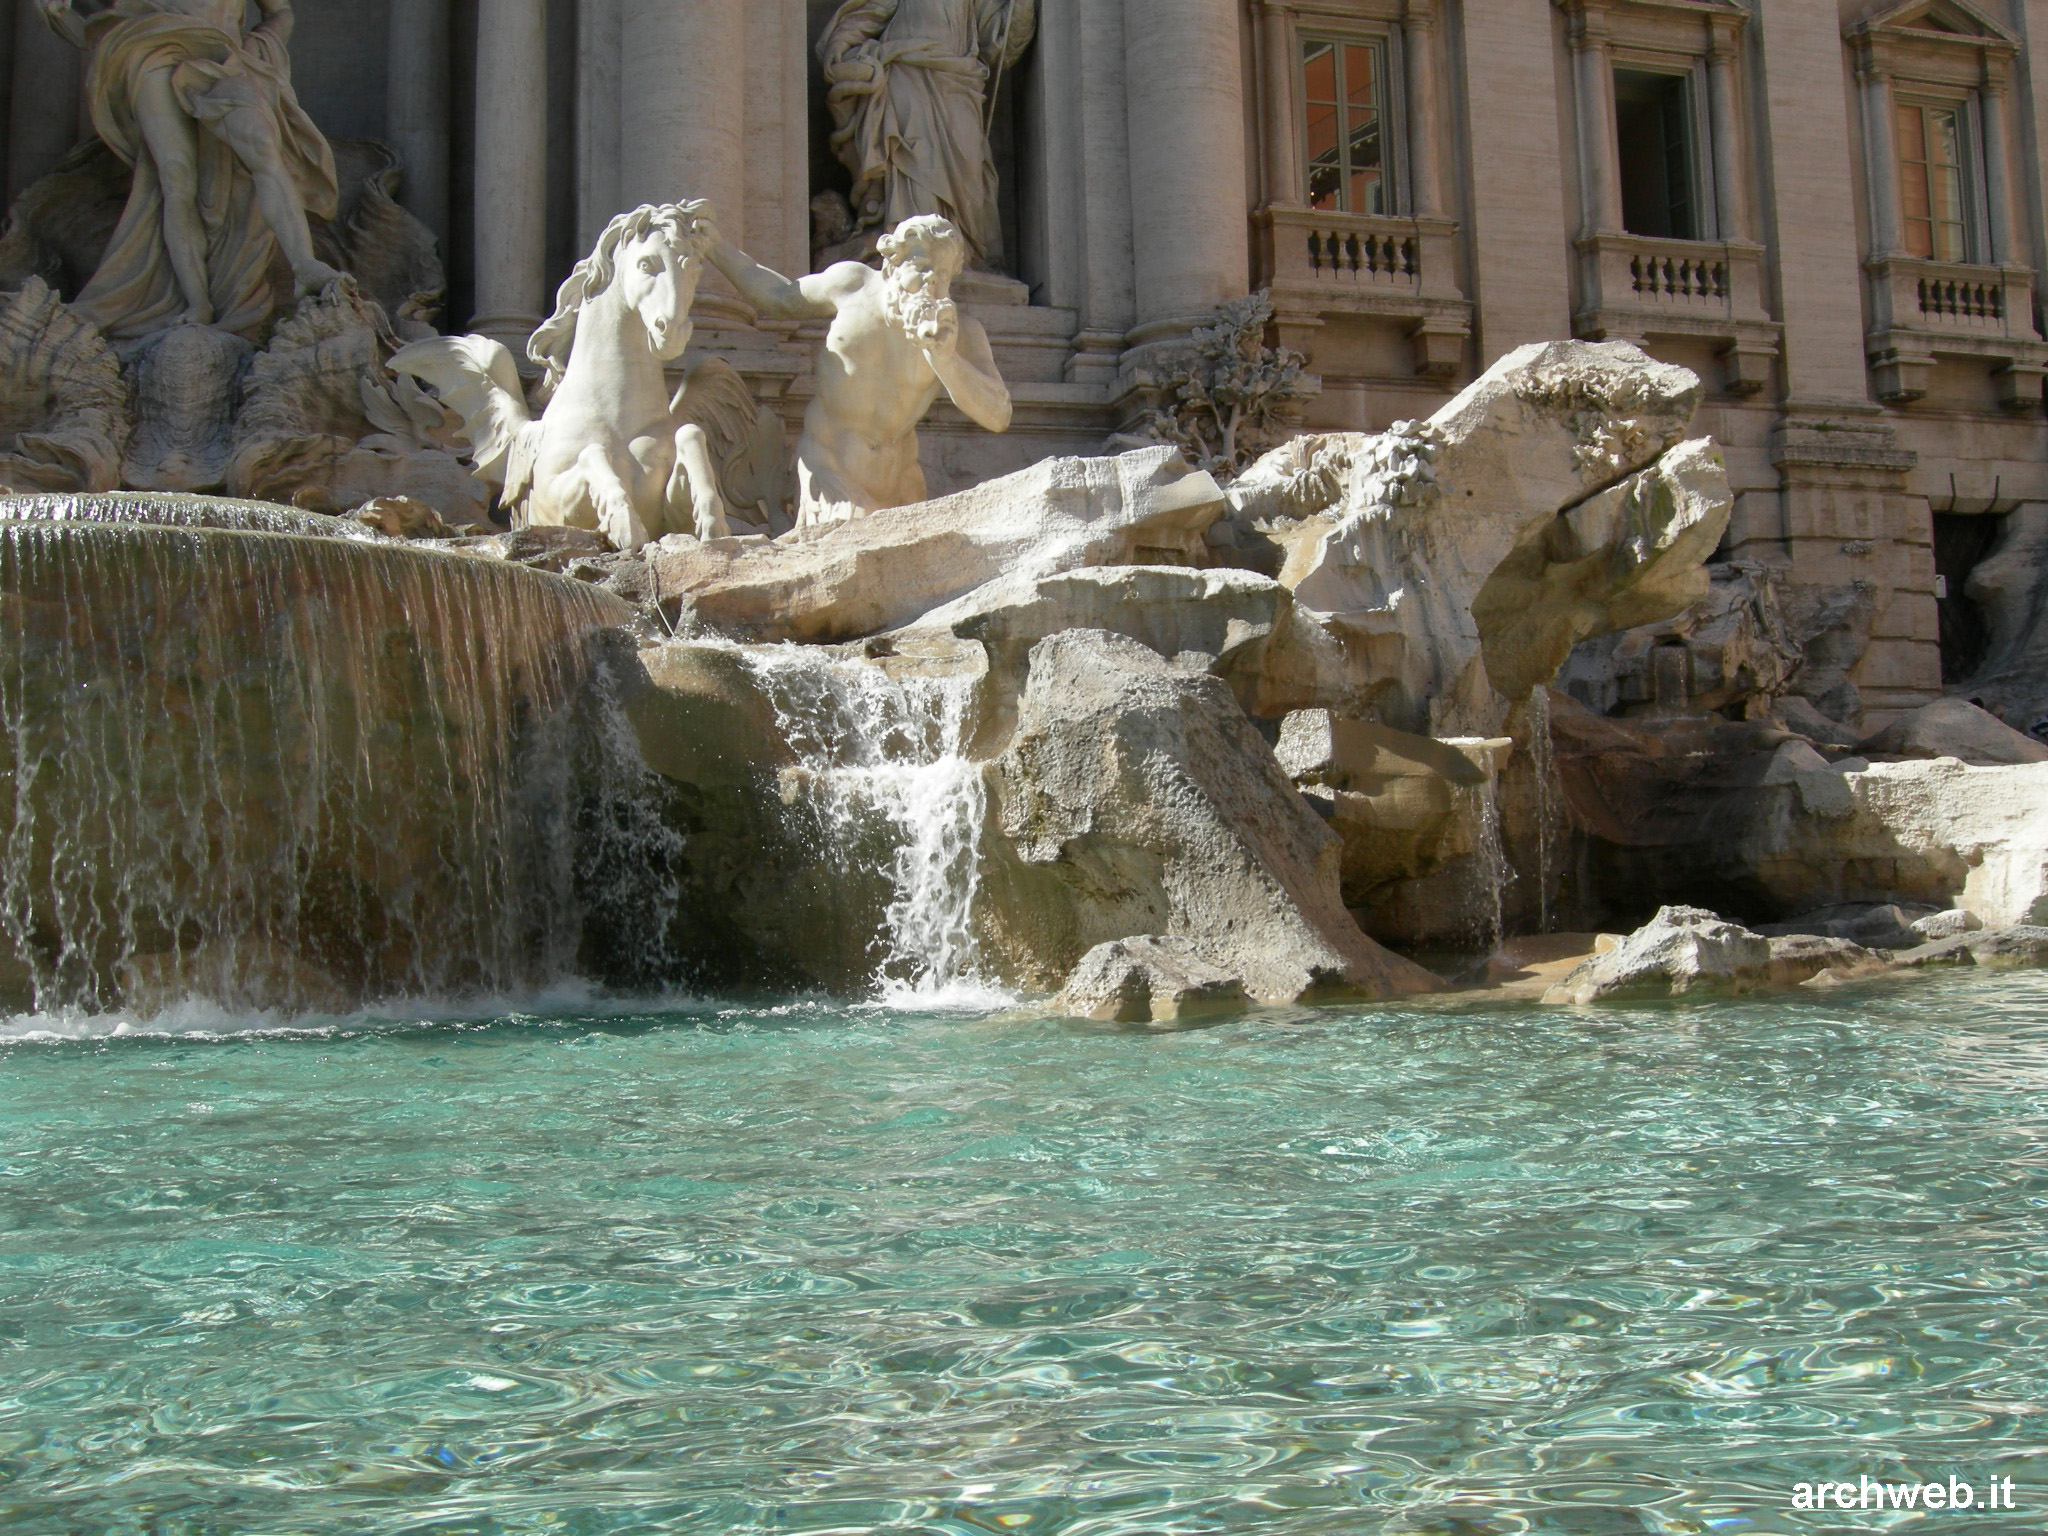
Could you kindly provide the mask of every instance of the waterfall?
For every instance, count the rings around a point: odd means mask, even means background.
[[[829,860],[850,876],[880,863],[889,889],[872,980],[878,998],[891,1006],[978,1006],[1003,1000],[981,978],[974,923],[986,796],[981,766],[965,755],[979,678],[900,670],[814,648],[786,645],[748,648],[749,663],[776,711],[782,734],[801,765],[796,780],[818,823]]]
[[[232,1012],[340,1012],[383,1002],[517,996],[583,973],[592,913],[605,918],[602,964],[624,973],[660,969],[666,843],[631,736],[613,722],[605,634],[630,616],[618,600],[578,583],[472,557],[298,531],[293,513],[267,508],[251,532],[204,498],[134,498],[90,521],[103,498],[79,498],[80,520],[63,520],[63,498],[0,499],[0,946],[0,1001],[42,1012],[154,1011],[195,1000]]]
[[[1470,865],[1475,886],[1472,936],[1483,958],[1498,952],[1505,938],[1505,891],[1513,875],[1505,853],[1496,774],[1490,773],[1484,781],[1463,791],[1469,799],[1475,842]]]
[[[1540,684],[1530,694],[1530,753],[1534,784],[1539,884],[1539,932],[1550,933],[1555,929],[1554,897],[1560,871],[1561,805],[1549,690]]]

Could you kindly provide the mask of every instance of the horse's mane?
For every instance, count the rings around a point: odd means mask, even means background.
[[[527,349],[530,358],[545,369],[548,389],[559,383],[568,366],[579,312],[590,299],[606,290],[615,279],[618,248],[658,230],[688,257],[703,257],[713,240],[706,201],[690,201],[678,204],[644,205],[614,218],[602,232],[591,255],[580,261],[558,291],[555,313],[534,332]]]

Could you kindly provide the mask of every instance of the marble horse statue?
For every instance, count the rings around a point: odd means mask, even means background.
[[[496,489],[517,526],[569,526],[602,531],[620,550],[632,550],[672,532],[717,538],[731,533],[724,483],[739,487],[740,504],[759,506],[766,521],[784,449],[779,423],[754,407],[743,380],[722,361],[698,365],[671,399],[663,365],[683,354],[692,336],[690,311],[714,230],[705,203],[646,205],[615,218],[559,291],[556,311],[529,342],[529,357],[542,367],[545,411],[535,418],[512,355],[501,343],[477,335],[417,341],[394,354],[389,367],[429,385],[462,420],[474,475]]]

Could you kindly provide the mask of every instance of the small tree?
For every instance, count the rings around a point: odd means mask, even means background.
[[[1221,306],[1214,323],[1194,330],[1191,356],[1161,381],[1174,403],[1151,412],[1142,427],[1142,436],[1179,447],[1196,466],[1228,479],[1294,434],[1296,406],[1311,393],[1302,381],[1306,358],[1290,349],[1268,345],[1265,335],[1274,315],[1270,293],[1262,291]]]

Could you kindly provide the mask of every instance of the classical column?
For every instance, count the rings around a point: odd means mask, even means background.
[[[1619,190],[1618,144],[1613,91],[1613,69],[1602,19],[1580,10],[1573,18],[1571,44],[1578,109],[1584,233],[1621,233],[1622,226]]]
[[[450,127],[448,105],[451,84],[449,0],[389,0],[387,134],[403,166],[400,201],[433,232],[445,253],[448,244]]]
[[[2002,265],[2013,257],[2010,232],[2010,172],[2007,158],[2006,137],[2007,83],[2003,76],[1993,76],[1984,86],[1981,99],[1981,117],[1986,169],[1987,236],[1989,261]]]
[[[1443,205],[1438,142],[1442,133],[1437,104],[1437,51],[1438,17],[1435,0],[1409,0],[1403,33],[1407,91],[1407,130],[1412,208],[1416,217],[1439,217],[1443,211]]]
[[[1873,257],[1901,254],[1902,238],[1898,200],[1898,169],[1890,79],[1873,61],[1859,61],[1857,76],[1862,95]]]
[[[1077,246],[1080,325],[1067,371],[1070,379],[1108,387],[1114,385],[1127,335],[1135,322],[1133,226],[1131,207],[1130,133],[1125,88],[1125,41],[1121,11],[1104,0],[1049,0],[1042,40],[1071,60],[1080,155],[1071,180],[1071,214]]]
[[[480,0],[478,22],[476,149],[475,154],[475,312],[470,329],[500,340],[522,357],[526,341],[540,321],[545,300],[547,112],[545,0]]]
[[[577,206],[578,250],[590,251],[607,223],[624,208],[620,193],[621,121],[620,84],[621,58],[621,0],[579,0],[577,11]]]
[[[621,21],[621,193],[626,206],[700,198],[710,199],[727,235],[738,242],[743,234],[742,174],[747,95],[745,7],[730,0],[625,0]]]
[[[1299,68],[1286,9],[1268,0],[1261,13],[1259,42],[1262,70],[1264,163],[1263,170],[1265,201],[1268,206],[1301,207],[1303,171],[1299,142],[1295,82]]]
[[[745,161],[742,179],[746,207],[730,216],[746,229],[748,251],[770,266],[787,273],[808,271],[810,256],[810,151],[807,65],[811,54],[802,0],[749,0],[745,7]]]
[[[1717,29],[1708,60],[1708,75],[1716,213],[1716,236],[1725,242],[1744,239],[1741,192],[1742,170],[1736,78],[1736,38]]]
[[[1238,10],[1234,0],[1125,0],[1124,17],[1137,324],[1130,337],[1134,345],[1182,334],[1249,287],[1247,175]]]
[[[621,17],[619,200],[622,208],[708,198],[724,236],[744,248],[747,238],[743,172],[747,95],[745,6],[738,0],[622,0]],[[703,282],[698,303],[699,321],[745,323],[751,313],[713,273]]]
[[[42,19],[37,0],[15,0],[13,21],[12,86],[9,107],[6,176],[8,201],[49,170],[78,141],[82,64],[80,51],[56,34]]]

